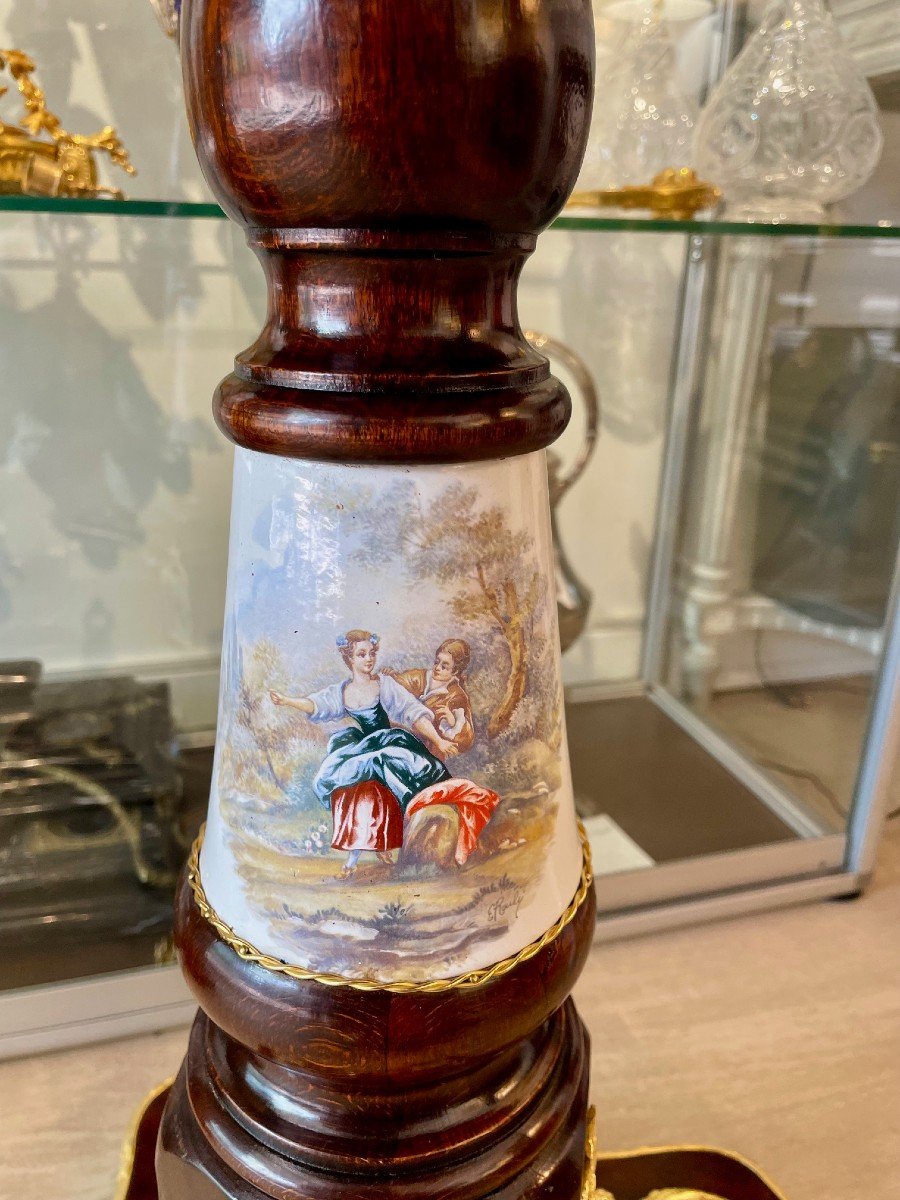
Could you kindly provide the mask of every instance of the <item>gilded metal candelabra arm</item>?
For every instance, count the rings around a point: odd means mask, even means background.
[[[47,108],[45,93],[31,77],[37,66],[28,55],[17,49],[2,49],[0,53],[0,70],[8,70],[23,97],[25,113],[20,125],[11,125],[0,121],[0,193],[51,196],[86,196],[107,195],[113,198],[122,198],[122,191],[98,184],[94,152],[101,151],[108,155],[110,161],[131,176],[136,173],[127,150],[113,127],[107,125],[93,135],[73,134],[66,130],[57,116]],[[8,88],[0,88],[0,97],[7,92]],[[40,135],[46,135],[51,141],[42,140]]]
[[[566,207],[593,207],[649,210],[652,214],[682,220],[691,218],[699,211],[712,207],[720,198],[721,192],[713,184],[700,180],[692,168],[667,168],[655,176],[649,185],[633,186],[574,192]]]

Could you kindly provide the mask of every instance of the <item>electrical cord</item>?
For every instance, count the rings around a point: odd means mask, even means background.
[[[762,661],[762,638],[765,631],[761,628],[756,628],[754,635],[753,649],[755,669],[762,687],[777,701],[786,707],[796,709],[808,709],[808,700],[801,688],[796,685],[779,684],[770,679]]]
[[[807,769],[791,767],[784,763],[769,759],[761,758],[756,758],[756,762],[764,768],[796,778],[801,779],[813,785],[828,802],[842,821],[847,819],[848,811],[840,802],[836,795],[817,774]]]
[[[778,684],[768,678],[762,659],[762,641],[763,629],[756,629],[754,639],[754,661],[759,680],[764,689],[779,702],[790,708],[806,710],[809,706],[809,698],[802,686]],[[823,796],[842,821],[846,820],[850,811],[842,805],[836,795],[815,772],[790,766],[776,760],[757,757],[756,762],[764,768],[808,782]],[[838,684],[828,680],[828,689],[855,695],[866,695],[872,689]],[[888,822],[900,817],[900,806],[886,812],[884,820]]]

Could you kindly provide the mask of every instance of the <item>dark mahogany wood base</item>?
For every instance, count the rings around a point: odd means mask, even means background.
[[[701,1190],[726,1200],[784,1200],[783,1195],[748,1163],[738,1157],[718,1150],[693,1147],[662,1147],[600,1156],[596,1164],[595,1181],[597,1187],[605,1189],[617,1200],[641,1200],[656,1189],[680,1187]],[[142,1110],[133,1139],[126,1148],[120,1186],[115,1200],[160,1200],[154,1157],[163,1110],[168,1093],[153,1095]],[[194,1194],[200,1200],[204,1194],[199,1188]]]
[[[253,1095],[252,1071],[245,1072],[243,1093],[222,1095],[223,1079],[203,1070],[203,1062],[226,1066],[228,1051],[222,1034],[201,1015],[194,1027],[188,1058],[174,1085],[161,1132],[157,1155],[158,1188],[162,1200],[260,1200],[271,1196],[336,1200],[344,1196],[413,1198],[440,1197],[578,1198],[583,1178],[588,1079],[588,1039],[570,1000],[533,1038],[472,1076],[397,1092],[338,1094],[300,1071],[277,1071],[279,1090]],[[275,1112],[260,1111],[266,1102]]]
[[[176,904],[176,937],[185,974],[202,1007],[193,1027],[186,1061],[172,1090],[161,1126],[156,1168],[160,1200],[261,1200],[265,1197],[335,1200],[348,1194],[382,1200],[424,1200],[439,1196],[470,1200],[490,1195],[507,1200],[578,1200],[584,1171],[589,1058],[588,1037],[568,994],[589,952],[596,901],[592,887],[571,923],[534,957],[485,984],[437,993],[372,991],[296,979],[243,960],[220,939],[198,910],[184,880]]]

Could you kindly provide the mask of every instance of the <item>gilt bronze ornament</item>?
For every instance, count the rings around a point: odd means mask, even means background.
[[[94,135],[73,134],[66,130],[57,116],[47,108],[45,95],[32,78],[36,68],[32,59],[20,49],[0,50],[0,70],[8,70],[24,100],[25,114],[19,126],[0,121],[0,194],[20,194],[50,197],[83,197],[106,196],[116,199],[124,197],[120,189],[99,184],[96,157],[98,152],[104,153],[112,163],[129,175],[137,173],[114,127],[106,126]]]

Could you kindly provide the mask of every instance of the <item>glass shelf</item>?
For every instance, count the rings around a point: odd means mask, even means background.
[[[637,216],[606,216],[569,212],[552,223],[552,230],[576,231],[704,234],[734,236],[799,237],[861,239],[900,238],[900,225],[881,223],[870,225],[832,224],[780,224],[724,221],[715,219],[678,220],[670,218],[648,218]],[[67,198],[0,195],[0,212],[35,212],[102,215],[144,218],[220,219],[226,216],[216,203],[141,199]]]
[[[734,236],[846,238],[860,239],[900,238],[900,226],[887,223],[870,225],[832,224],[817,224],[737,222],[715,219],[700,219],[680,220],[671,218],[619,217],[570,213],[558,218],[551,227],[558,230],[663,233],[680,233]]]
[[[225,214],[216,203],[138,199],[43,197],[24,195],[1,195],[0,200],[0,212],[26,212],[103,215],[131,217],[196,218],[224,218]]]

